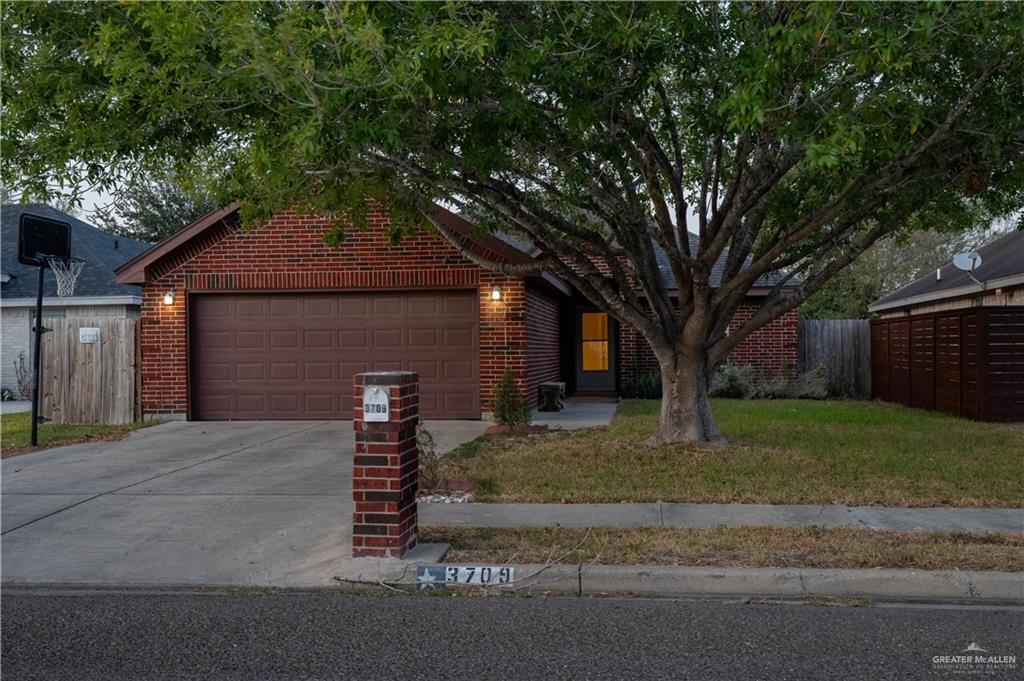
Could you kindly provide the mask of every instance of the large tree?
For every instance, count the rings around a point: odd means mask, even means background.
[[[93,223],[111,233],[151,242],[157,242],[171,235],[215,207],[209,195],[201,184],[196,184],[191,176],[184,176],[167,168],[153,174],[135,178],[130,184],[120,187],[108,203],[98,207],[90,217]]]
[[[219,159],[218,200],[241,199],[248,223],[295,202],[307,210],[345,211],[357,226],[367,196],[393,211],[396,229],[427,223],[484,267],[521,274],[528,268],[484,261],[434,218],[433,203],[471,207],[487,224],[518,232],[544,249],[539,266],[558,273],[616,319],[635,328],[650,343],[662,371],[662,415],[652,442],[723,441],[706,397],[709,374],[753,331],[798,305],[879,239],[898,229],[964,227],[982,211],[1000,215],[1023,205],[1024,7],[1011,3],[837,3],[465,4],[272,2],[207,4],[5,3],[3,7],[3,178],[40,194],[53,181],[122,182],[149,162],[187,163],[196,154]],[[767,275],[775,283],[752,317],[727,332],[730,320],[754,283]],[[659,250],[667,255],[671,284],[659,274]],[[711,268],[721,260],[721,284],[711,286]]]
[[[905,234],[899,233],[878,242],[851,264],[827,282],[801,305],[798,311],[801,317],[807,319],[866,319],[870,316],[868,308],[872,302],[901,288],[919,277],[927,275],[934,276],[935,269],[948,263],[955,254],[976,249],[1000,234],[1008,225],[992,227],[985,225],[962,231],[913,230]]]

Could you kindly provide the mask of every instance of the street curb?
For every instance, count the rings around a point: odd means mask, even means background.
[[[983,602],[1024,604],[1024,572],[898,570],[894,569],[819,569],[596,565],[528,565],[515,565],[515,582],[509,586],[489,588],[494,590],[530,593],[570,594],[582,596],[617,595],[660,596],[736,596],[864,598],[885,600]],[[401,574],[385,570],[375,575],[381,582],[415,584],[407,567]]]

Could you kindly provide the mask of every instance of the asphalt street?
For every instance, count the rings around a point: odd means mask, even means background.
[[[626,679],[891,679],[964,678],[933,669],[933,656],[957,654],[973,643],[995,655],[1016,655],[1017,669],[995,671],[988,679],[1021,678],[1021,658],[1024,653],[1024,612],[1019,608],[962,608],[941,606],[857,607],[714,601],[497,597],[383,596],[298,592],[73,592],[5,589],[2,600],[2,669],[4,679],[350,679],[362,680]]]

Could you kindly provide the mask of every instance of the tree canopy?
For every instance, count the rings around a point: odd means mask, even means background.
[[[166,171],[143,178],[135,178],[131,184],[119,188],[109,204],[98,207],[90,217],[95,224],[111,233],[151,242],[157,242],[174,233],[216,207],[204,189],[185,178],[178,177]]]
[[[485,224],[521,233],[545,251],[542,263],[649,341],[667,379],[659,439],[692,438],[719,438],[703,396],[708,372],[751,332],[799,304],[879,239],[898,229],[959,229],[1024,206],[1024,57],[1024,7],[1011,3],[268,3],[6,3],[3,7],[3,178],[41,195],[55,183],[119,183],[169,161],[181,166],[201,157],[218,165],[217,200],[242,199],[245,219],[254,222],[295,202],[309,210],[346,212],[357,225],[368,195],[391,210],[397,230],[427,221],[457,245],[464,245],[431,216],[434,201],[473,208]],[[753,317],[726,333],[734,312],[757,282],[771,287]],[[711,269],[721,261],[721,283],[711,285]],[[686,227],[698,234],[695,246],[684,236]]]

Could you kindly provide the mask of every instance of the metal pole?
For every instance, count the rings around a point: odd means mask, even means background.
[[[39,418],[40,367],[42,335],[44,331],[42,324],[42,310],[44,275],[45,266],[41,264],[38,269],[38,281],[34,330],[33,383],[31,415],[31,446],[37,446],[37,433]]]

